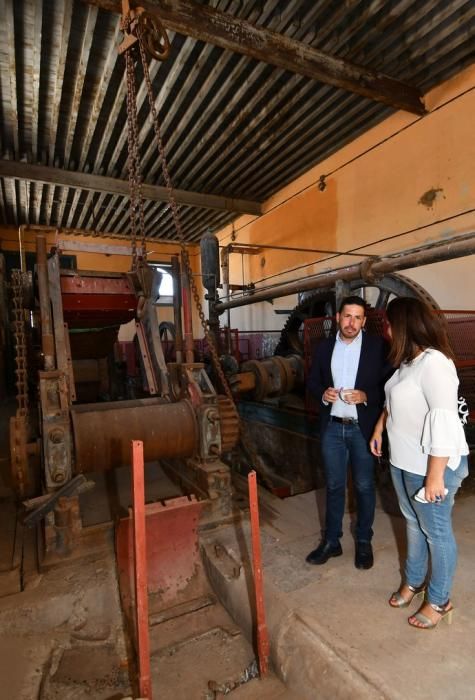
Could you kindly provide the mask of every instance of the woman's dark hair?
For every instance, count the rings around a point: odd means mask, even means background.
[[[410,362],[423,350],[430,348],[437,349],[450,359],[455,359],[448,338],[445,318],[419,299],[408,297],[400,297],[391,301],[386,309],[387,319],[391,325],[392,341],[388,360],[396,367],[403,362]]]

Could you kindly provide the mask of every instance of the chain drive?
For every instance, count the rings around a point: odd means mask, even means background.
[[[12,311],[12,326],[15,349],[15,378],[17,406],[16,415],[10,418],[10,446],[12,477],[20,495],[24,496],[28,477],[28,460],[27,447],[29,427],[28,416],[28,380],[27,349],[25,331],[25,324],[23,300],[23,273],[19,270],[13,270],[11,280],[13,310]]]

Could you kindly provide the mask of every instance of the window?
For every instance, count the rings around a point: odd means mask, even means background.
[[[161,305],[173,305],[173,297],[174,293],[173,286],[173,279],[168,265],[164,264],[151,264],[156,270],[162,274],[162,278],[159,290],[159,296],[155,303]]]

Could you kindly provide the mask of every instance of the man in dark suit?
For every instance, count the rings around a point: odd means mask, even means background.
[[[308,383],[309,389],[320,404],[320,428],[321,446],[327,485],[325,533],[320,545],[307,556],[306,561],[311,564],[325,564],[328,559],[343,554],[340,542],[345,501],[348,461],[350,462],[357,507],[355,565],[358,569],[370,569],[373,565],[372,539],[375,503],[374,459],[369,450],[369,441],[384,403],[384,384],[392,370],[386,359],[386,347],[382,338],[367,335],[363,330],[366,320],[366,308],[364,300],[356,295],[343,299],[336,317],[338,328],[337,336],[323,340],[316,348]]]

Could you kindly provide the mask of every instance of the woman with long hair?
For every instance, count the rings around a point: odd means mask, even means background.
[[[402,297],[392,300],[387,308],[388,334],[391,340],[390,360],[397,369],[385,385],[386,403],[371,439],[370,448],[374,455],[381,456],[382,430],[387,429],[389,441],[391,474],[401,511],[406,521],[407,549],[403,583],[390,597],[389,604],[395,608],[406,608],[420,594],[424,599],[419,610],[408,618],[409,625],[419,629],[433,629],[444,617],[450,624],[453,608],[450,597],[457,556],[457,549],[452,527],[452,511],[455,495],[468,471],[467,457],[469,450],[458,414],[458,379],[443,318],[419,299]]]

